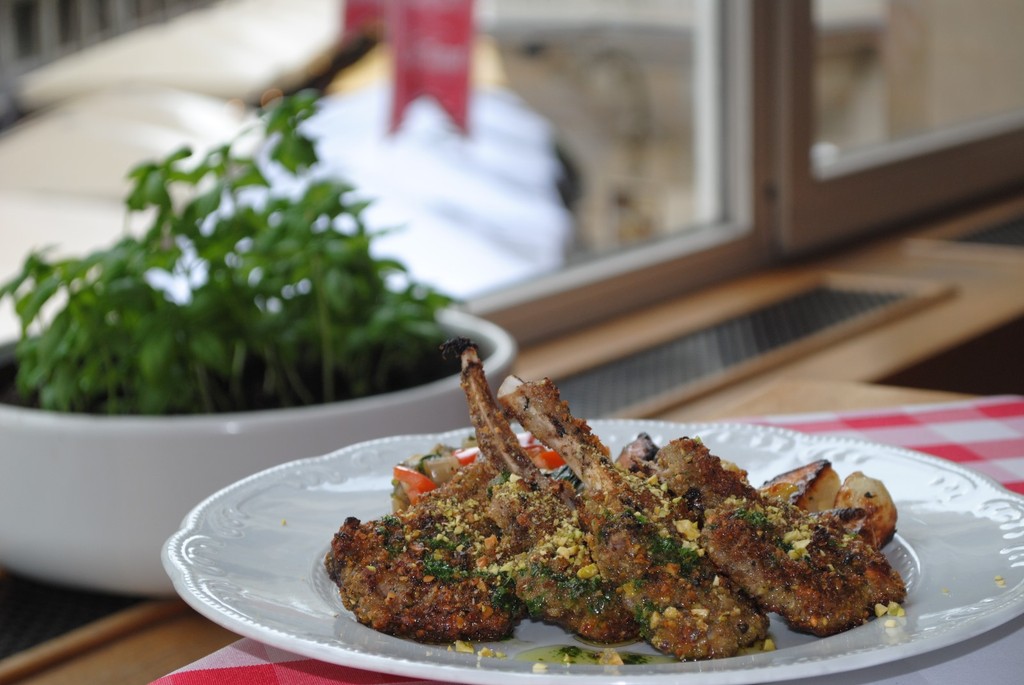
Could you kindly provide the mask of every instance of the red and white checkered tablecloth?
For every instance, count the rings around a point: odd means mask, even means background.
[[[803,432],[846,436],[920,451],[954,461],[986,474],[1013,491],[1024,494],[1024,396],[993,396],[954,403],[915,405],[870,410],[749,417],[746,421],[780,426]],[[273,648],[245,638],[158,680],[152,685],[357,685],[437,682],[369,672],[321,662]],[[1020,647],[1024,621],[1019,618],[990,632],[987,641],[970,651],[917,664],[912,682],[923,685],[957,682],[1014,682],[1024,668],[1024,651]],[[828,678],[829,685],[851,685],[855,683],[883,683],[891,685],[907,682],[905,667],[889,665]],[[813,678],[801,681],[807,685],[824,685],[825,679]]]
[[[995,396],[954,403],[913,405],[884,409],[752,417],[749,421],[775,425],[802,432],[850,437],[919,451],[950,460],[989,476],[1011,491],[1024,494],[1024,396]]]

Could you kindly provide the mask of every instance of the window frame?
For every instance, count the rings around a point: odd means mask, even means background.
[[[814,91],[815,28],[813,18],[813,0],[790,0],[773,4],[776,50],[771,58],[777,75],[780,108],[778,137],[779,169],[778,243],[784,256],[800,255],[847,242],[946,211],[954,211],[973,202],[1021,189],[1024,178],[1024,115],[1016,113],[894,141],[873,148],[845,153],[833,163],[816,163],[810,154],[816,137]]]
[[[724,99],[722,122],[717,129],[723,154],[718,163],[719,183],[710,185],[721,194],[722,217],[673,236],[567,267],[555,273],[475,298],[464,306],[470,312],[488,318],[509,330],[521,344],[538,342],[749,271],[770,262],[769,235],[771,212],[768,176],[773,123],[771,116],[753,116],[754,112],[766,112],[772,75],[765,70],[762,56],[768,48],[766,38],[753,29],[759,21],[752,15],[763,14],[767,6],[748,0],[696,0],[705,4],[701,11],[719,13],[715,23],[721,31],[710,43],[720,56],[721,73],[714,83]]]

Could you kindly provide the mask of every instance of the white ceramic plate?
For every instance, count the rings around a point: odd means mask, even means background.
[[[1024,500],[980,475],[951,463],[910,451],[841,438],[821,437],[753,425],[677,424],[648,421],[591,421],[591,426],[614,452],[644,430],[660,444],[684,435],[700,436],[716,454],[749,470],[752,483],[819,458],[828,458],[842,477],[856,469],[885,481],[899,507],[899,533],[886,552],[907,583],[906,617],[889,626],[881,619],[836,636],[820,639],[794,633],[773,619],[771,631],[778,650],[706,662],[650,663],[617,667],[551,663],[543,676],[534,672],[535,660],[516,655],[548,645],[578,644],[560,629],[525,621],[511,640],[487,645],[507,658],[484,657],[390,637],[359,625],[344,608],[321,566],[332,536],[347,516],[371,519],[389,511],[390,471],[396,462],[440,443],[457,444],[468,431],[422,436],[401,436],[358,444],[323,457],[301,460],[263,471],[216,493],[194,509],[164,547],[163,562],[179,594],[199,612],[234,632],[301,655],[359,668],[423,678],[489,685],[550,679],[567,683],[733,684],[763,682],[840,672],[909,657],[967,639],[1024,612]],[[621,652],[654,654],[643,645],[630,645]]]

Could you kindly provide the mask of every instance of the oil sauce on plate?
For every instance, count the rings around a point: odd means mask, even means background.
[[[515,658],[519,660],[550,664],[624,665],[638,665],[656,663],[670,663],[678,661],[670,656],[648,654],[620,651],[614,648],[594,649],[573,645],[553,645],[528,650],[518,653]]]

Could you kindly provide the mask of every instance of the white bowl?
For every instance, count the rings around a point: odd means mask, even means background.
[[[208,495],[248,475],[286,461],[328,453],[346,445],[388,435],[443,431],[470,424],[465,399],[456,374],[416,388],[362,399],[312,407],[212,415],[161,417],[119,417],[65,414],[0,404],[0,565],[12,572],[46,582],[113,593],[154,596],[174,593],[160,560],[160,548],[191,508]],[[510,371],[518,350],[514,340],[502,329],[484,320],[456,311],[445,311],[442,320],[448,332],[477,341],[490,377],[500,380]]]

